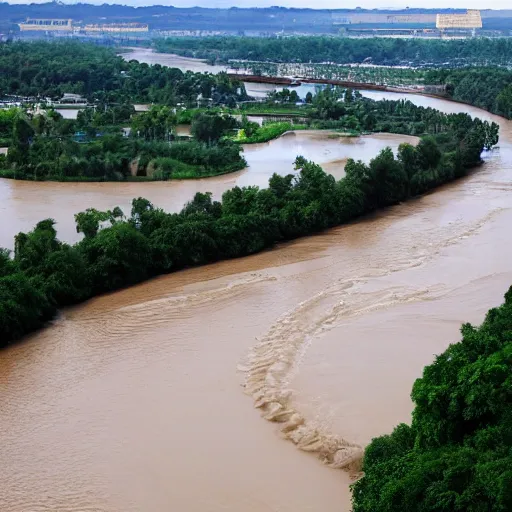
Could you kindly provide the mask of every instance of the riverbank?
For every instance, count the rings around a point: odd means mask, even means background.
[[[239,163],[223,168],[216,170],[196,170],[192,168],[189,170],[181,170],[173,172],[170,176],[164,178],[159,176],[128,176],[118,179],[114,179],[102,177],[72,176],[64,176],[60,177],[54,176],[47,177],[21,176],[15,170],[7,169],[0,169],[0,178],[24,181],[49,182],[78,183],[107,183],[112,182],[116,183],[131,182],[160,182],[171,181],[194,180],[216,177],[238,172],[246,168],[247,162],[244,160]]]

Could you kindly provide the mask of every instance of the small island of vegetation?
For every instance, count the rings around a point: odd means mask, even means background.
[[[10,147],[7,155],[0,155],[0,176],[19,179],[74,181],[162,180],[173,179],[200,178],[243,169],[246,165],[239,145],[222,137],[236,122],[232,117],[218,115],[200,114],[195,117],[192,127],[195,138],[184,141],[177,140],[171,129],[176,125],[176,116],[169,107],[156,107],[125,120],[131,124],[134,136],[128,136],[117,126],[104,126],[105,119],[112,118],[112,109],[107,109],[100,115],[91,115],[92,109],[81,112],[76,122],[63,119],[61,115],[52,110],[29,117],[21,110],[0,111],[0,130],[5,127],[4,137],[10,134]],[[124,112],[130,112],[130,106],[126,106]],[[118,112],[118,121],[122,121]]]

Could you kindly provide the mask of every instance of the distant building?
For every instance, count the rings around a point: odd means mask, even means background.
[[[147,24],[137,23],[113,23],[111,24],[93,24],[85,25],[84,30],[85,32],[102,33],[115,33],[148,32],[149,28]]]
[[[73,30],[72,21],[71,19],[32,19],[28,18],[25,22],[18,24],[21,31],[67,31],[71,32]]]
[[[479,10],[469,10],[464,14],[438,14],[436,18],[436,27],[441,30],[450,29],[468,29],[473,30],[477,28],[482,28],[482,20]]]
[[[32,19],[28,18],[25,22],[19,23],[20,31],[50,31],[71,32],[94,33],[119,33],[148,32],[149,28],[147,24],[139,23],[122,23],[100,24],[88,24],[84,26],[77,24],[73,24],[73,19]]]

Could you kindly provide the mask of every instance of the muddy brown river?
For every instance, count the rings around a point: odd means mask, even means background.
[[[432,193],[358,221],[251,257],[183,271],[65,310],[51,326],[0,353],[0,510],[7,512],[160,512],[166,510],[199,512],[350,511],[349,473],[336,468],[347,466],[373,436],[389,433],[396,424],[411,420],[410,386],[433,357],[457,339],[461,322],[480,322],[486,310],[499,304],[512,279],[512,245],[508,238],[512,221],[512,124],[474,108],[413,95],[410,100],[446,111],[464,111],[501,123],[500,147],[485,155],[486,164],[466,178]],[[73,184],[0,182],[2,218],[1,245],[9,244],[13,233],[27,228],[50,213],[57,218],[60,237],[73,239],[71,215],[87,206],[108,207],[127,204],[133,196],[142,195],[171,210],[198,190],[210,190],[217,196],[233,184],[259,184],[271,167],[267,160],[258,168],[258,149],[254,147],[250,169],[236,175],[198,182],[126,184]],[[281,139],[272,155],[280,169],[294,158],[297,146],[324,164],[349,156],[331,151],[340,140],[324,139],[312,150],[313,138]],[[384,140],[362,141],[370,158]],[[261,417],[271,420],[287,415],[286,431]]]

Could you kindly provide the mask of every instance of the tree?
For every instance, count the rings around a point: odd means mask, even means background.
[[[149,212],[154,210],[153,204],[148,200],[144,198],[140,197],[135,199],[133,199],[132,202],[131,216],[133,220],[139,221],[141,217],[145,212]]]
[[[243,130],[246,137],[249,138],[253,136],[257,131],[260,127],[258,123],[249,121],[248,116],[244,114],[243,113],[242,118],[240,125],[241,129]]]
[[[124,218],[124,215],[122,211],[119,207],[115,207],[112,211],[99,211],[93,208],[88,208],[86,211],[75,214],[76,229],[78,233],[83,233],[86,238],[91,238],[95,236],[103,223],[109,221],[111,225],[116,224],[119,220]]]
[[[431,137],[423,137],[419,143],[416,147],[416,154],[419,164],[422,169],[432,169],[436,167],[439,163],[441,156],[441,152],[435,140]]]
[[[508,291],[502,306],[490,310],[481,326],[476,328],[468,324],[461,326],[462,341],[452,345],[423,371],[423,377],[415,382],[412,393],[414,408],[412,426],[400,425],[391,434],[374,439],[365,451],[363,466],[365,476],[354,485],[353,494],[354,512],[391,512],[395,510],[406,510],[412,512],[454,512],[459,511],[478,512],[482,511],[505,512],[512,509],[512,345],[509,335],[512,329],[512,293]]]
[[[370,161],[369,170],[369,174],[372,185],[370,195],[370,204],[374,204],[378,207],[394,204],[406,198],[407,190],[407,176],[403,168],[397,160],[395,160],[392,150],[390,148],[386,148],[380,152],[378,156]]]
[[[220,115],[216,113],[206,112],[197,115],[193,120],[191,127],[191,134],[199,141],[211,144],[216,142],[230,130],[235,129],[238,125],[237,121],[233,117],[226,115]]]
[[[212,201],[212,194],[209,192],[205,193],[197,192],[192,201],[187,202],[181,213],[186,216],[197,214],[203,214],[217,218],[221,216],[222,212],[222,206],[220,202],[216,201]]]
[[[131,124],[131,130],[135,135],[144,137],[147,140],[165,140],[169,141],[172,133],[177,123],[177,119],[175,114],[172,109],[166,106],[153,106],[146,112],[142,112],[132,117]]]
[[[256,201],[258,195],[259,189],[257,186],[242,187],[236,187],[223,193],[222,202],[223,213],[227,215],[233,214],[242,215],[247,215],[254,210]]]
[[[42,326],[45,320],[49,319],[55,311],[51,306],[43,291],[37,288],[29,278],[23,272],[17,272],[4,276],[0,276],[0,346],[3,346],[9,342],[17,339],[26,333],[38,328]]]
[[[95,236],[87,237],[81,242],[80,247],[89,265],[89,276],[94,292],[99,293],[116,289],[123,286],[127,286],[141,281],[147,277],[151,259],[151,250],[149,242],[134,226],[125,222],[121,222],[99,231]]]
[[[24,116],[20,114],[14,120],[12,137],[13,139],[13,145],[19,148],[27,148],[31,140],[34,135],[34,131],[32,127]]]

